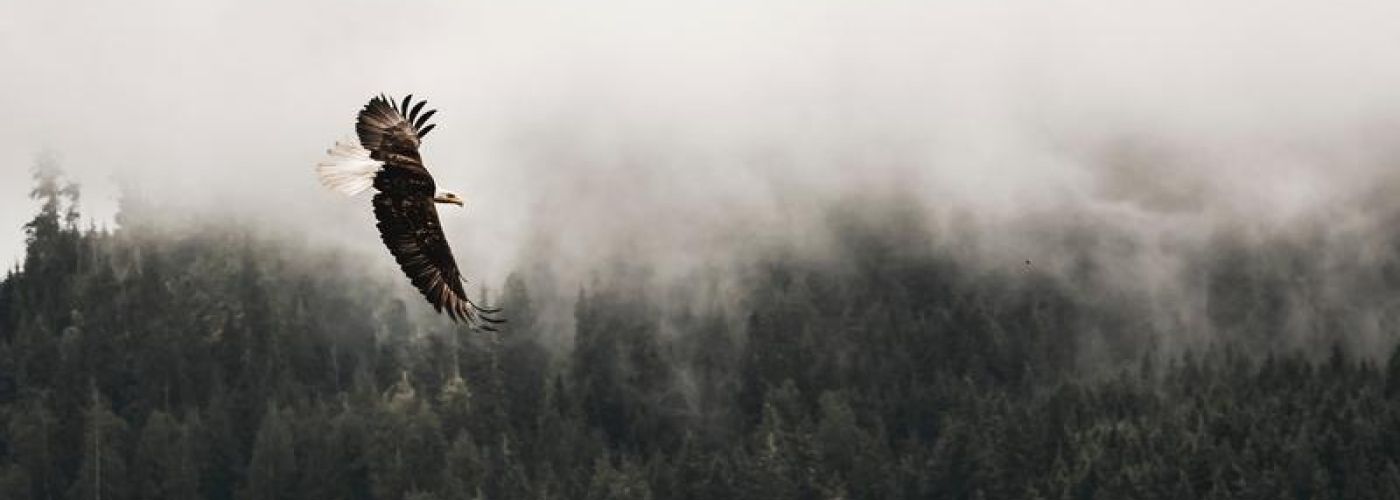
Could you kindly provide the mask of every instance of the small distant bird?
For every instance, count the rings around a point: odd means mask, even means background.
[[[427,123],[437,110],[419,114],[426,101],[413,104],[411,94],[399,102],[382,94],[373,98],[359,111],[356,126],[357,137],[339,141],[328,152],[329,158],[318,164],[316,170],[321,182],[331,189],[352,197],[373,187],[377,191],[372,202],[382,240],[412,283],[439,312],[445,311],[451,319],[488,331],[496,331],[491,325],[504,321],[490,316],[500,310],[479,306],[467,296],[463,280],[442,229],[434,203],[464,205],[464,201],[457,193],[437,188],[418,151],[421,140],[436,126]]]

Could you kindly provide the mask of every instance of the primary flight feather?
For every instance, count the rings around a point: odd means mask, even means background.
[[[317,172],[322,183],[331,189],[352,196],[372,188],[376,190],[372,203],[382,240],[412,283],[439,312],[445,311],[452,320],[493,332],[492,324],[502,322],[490,315],[498,310],[480,307],[467,296],[463,280],[442,230],[435,203],[464,205],[463,199],[455,193],[437,188],[418,151],[421,141],[436,125],[427,123],[436,110],[420,114],[426,101],[413,104],[411,95],[398,102],[381,94],[371,99],[358,113],[355,138],[341,141],[327,151],[329,158],[317,165]]]

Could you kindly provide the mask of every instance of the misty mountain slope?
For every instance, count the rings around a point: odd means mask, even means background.
[[[127,200],[116,230],[80,229],[75,190],[41,174],[25,263],[0,283],[0,494],[12,498],[363,498],[1318,498],[1386,498],[1400,493],[1400,365],[1349,353],[1358,346],[1390,344],[1391,247],[1358,245],[1346,230],[1316,236],[1221,237],[1187,256],[1182,289],[1210,291],[1199,318],[1165,322],[1151,292],[1104,294],[1117,279],[1111,248],[1134,248],[1110,231],[1064,230],[1060,251],[1027,264],[974,258],[992,238],[931,230],[923,210],[903,204],[833,203],[825,214],[827,249],[781,244],[753,250],[722,276],[698,270],[677,282],[645,260],[618,259],[595,270],[580,289],[535,267],[509,278],[498,297],[511,323],[499,337],[452,330],[393,272],[378,274],[370,256],[338,251],[230,220],[173,221],[153,207]],[[1201,327],[1200,338],[1167,344],[1172,327]],[[1382,336],[1350,343],[1350,332],[1369,326]],[[1290,330],[1307,310],[1309,330]]]

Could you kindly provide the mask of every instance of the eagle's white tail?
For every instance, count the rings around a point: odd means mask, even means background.
[[[375,175],[383,167],[383,162],[371,158],[368,150],[360,146],[358,140],[350,138],[342,141],[338,141],[335,146],[327,151],[329,158],[317,164],[316,170],[321,183],[329,188],[350,196],[359,194],[372,186]]]

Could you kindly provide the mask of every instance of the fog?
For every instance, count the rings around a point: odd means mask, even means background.
[[[0,205],[0,261],[21,259],[21,225],[30,215],[28,168],[48,150],[85,189],[86,214],[109,225],[119,183],[195,218],[232,213],[333,245],[378,246],[366,198],[345,199],[318,186],[311,169],[335,139],[352,134],[354,113],[373,93],[414,94],[441,111],[422,151],[439,184],[464,194],[468,207],[443,211],[448,234],[469,278],[496,285],[512,270],[547,263],[570,280],[616,254],[646,261],[674,277],[770,244],[823,251],[823,207],[903,196],[916,200],[937,234],[976,234],[968,265],[1009,268],[1029,259],[1047,273],[1069,272],[1076,232],[1111,231],[1129,243],[1085,250],[1104,259],[1105,282],[1155,298],[1163,309],[1193,306],[1179,274],[1190,254],[1225,234],[1268,239],[1331,220],[1353,250],[1394,211],[1400,113],[1400,6],[1392,2],[1119,2],[1090,0],[1061,2],[744,2],[696,3],[438,2],[38,2],[0,6]]]

